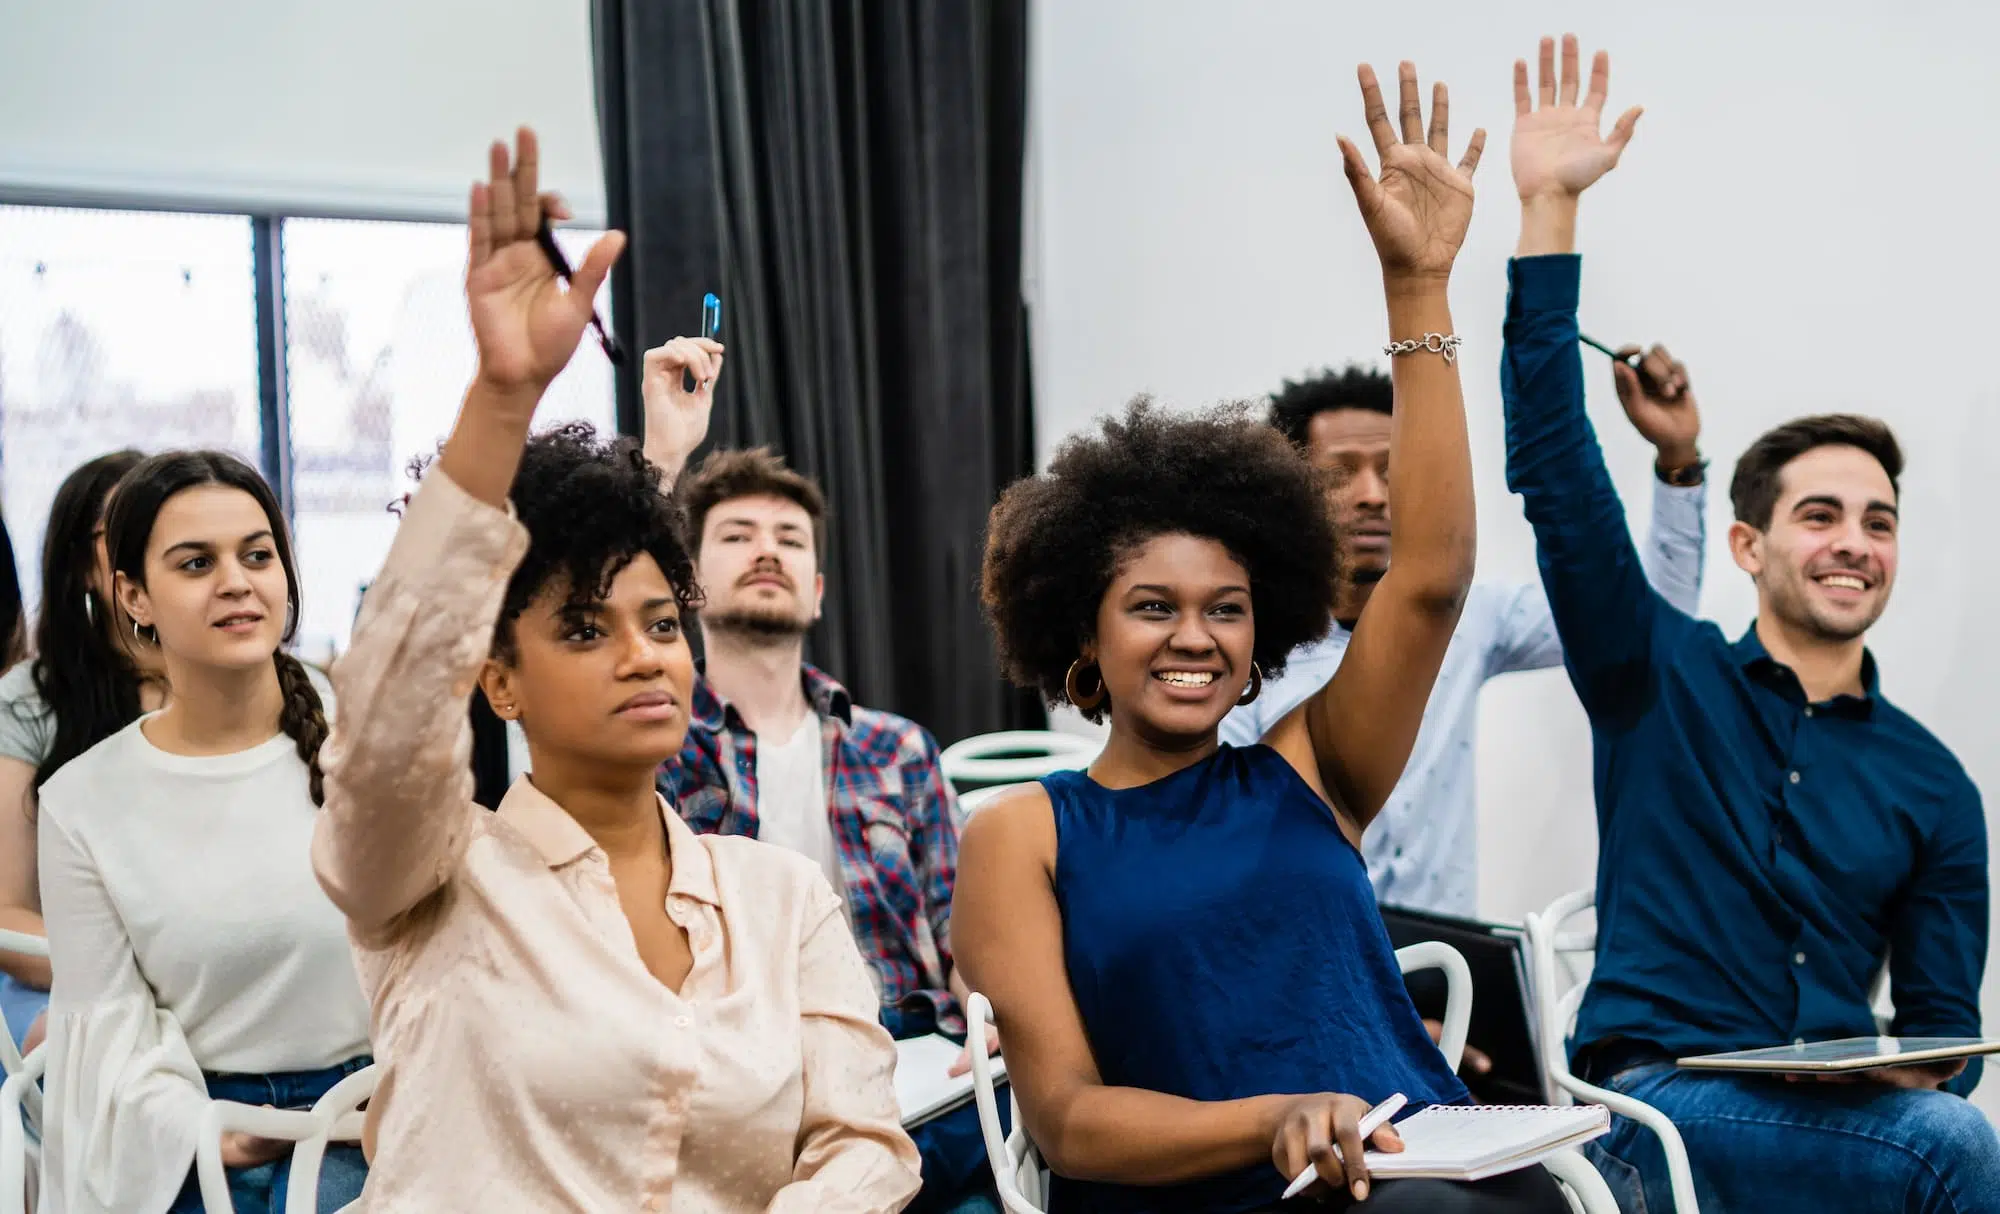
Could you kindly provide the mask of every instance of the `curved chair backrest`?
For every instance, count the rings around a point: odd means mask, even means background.
[[[1057,771],[1083,768],[1102,750],[1102,740],[1046,730],[1000,731],[964,739],[944,749],[941,756],[941,770],[954,785],[980,786],[1033,780]]]
[[[1647,1127],[1659,1137],[1667,1164],[1673,1199],[1673,1214],[1699,1214],[1689,1161],[1679,1131],[1663,1113],[1644,1102],[1586,1082],[1571,1073],[1566,1047],[1588,986],[1586,962],[1594,958],[1596,929],[1575,927],[1571,922],[1594,907],[1594,891],[1585,889],[1560,896],[1542,912],[1526,916],[1525,933],[1528,943],[1536,1044],[1552,1103],[1569,1104],[1579,1100],[1602,1105]],[[1571,976],[1583,970],[1582,979]]]

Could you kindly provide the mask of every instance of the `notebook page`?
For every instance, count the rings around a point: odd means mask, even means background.
[[[1531,1160],[1555,1146],[1609,1128],[1609,1114],[1601,1106],[1549,1107],[1519,1106],[1432,1106],[1396,1125],[1407,1147],[1403,1153],[1369,1152],[1366,1160],[1372,1174],[1385,1178],[1403,1175],[1478,1175],[1501,1169],[1510,1162]]]

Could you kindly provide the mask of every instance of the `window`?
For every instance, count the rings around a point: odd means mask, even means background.
[[[282,416],[288,428],[293,521],[305,603],[298,639],[302,657],[322,662],[347,645],[360,590],[381,565],[397,524],[388,507],[413,487],[406,473],[412,458],[433,453],[452,423],[476,360],[462,290],[465,250],[464,225],[0,206],[0,498],[30,606],[39,598],[39,553],[49,502],[71,468],[114,448],[220,447],[263,467],[263,428]],[[585,419],[608,433],[615,425],[612,368],[589,337],[544,400],[537,425]],[[268,417],[260,397],[257,351],[260,308],[282,313],[285,407]],[[280,298],[260,298],[252,241],[258,225],[276,225]],[[558,237],[575,264],[601,232],[560,229]],[[596,306],[609,317],[608,286]]]
[[[476,361],[463,293],[466,234],[463,225],[288,219],[282,229],[288,409],[292,441],[295,517],[306,601],[299,639],[302,654],[316,660],[345,647],[361,590],[385,557],[397,521],[386,507],[413,487],[406,472],[412,457],[431,454],[450,429]],[[615,426],[611,366],[588,336],[567,370],[552,384],[536,422],[587,420],[608,433]],[[600,232],[559,229],[558,238],[575,265]],[[599,312],[608,316],[609,298],[599,297]]]
[[[39,551],[50,500],[72,468],[91,457],[121,447],[211,446],[227,449],[257,463],[261,444],[251,226],[248,217],[0,206],[0,506],[14,542],[26,603],[39,600]]]

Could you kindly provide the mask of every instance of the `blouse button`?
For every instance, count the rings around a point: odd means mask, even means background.
[[[683,1028],[688,1028],[692,1022],[690,1017],[686,1015],[681,1015],[676,1017],[675,1022],[676,1027]]]

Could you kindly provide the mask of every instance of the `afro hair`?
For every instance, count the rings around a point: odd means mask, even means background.
[[[1287,380],[1271,399],[1269,423],[1281,432],[1301,451],[1307,450],[1311,421],[1320,413],[1334,410],[1357,409],[1389,415],[1393,413],[1394,393],[1391,378],[1381,371],[1351,363],[1340,371],[1325,370],[1297,381]]]
[[[1065,675],[1094,631],[1099,607],[1125,557],[1154,536],[1185,533],[1216,540],[1243,564],[1248,575],[1256,628],[1252,656],[1267,678],[1278,675],[1294,648],[1325,636],[1330,626],[1337,576],[1335,533],[1321,480],[1279,432],[1253,417],[1248,404],[1221,405],[1192,416],[1169,414],[1141,396],[1094,434],[1072,436],[1058,451],[1045,473],[1013,483],[990,514],[982,578],[982,602],[993,628],[1003,673],[1016,685],[1037,690],[1052,705],[1066,702]]]
[[[569,606],[586,607],[605,598],[615,577],[641,553],[651,556],[668,581],[683,613],[697,609],[703,599],[684,538],[683,512],[662,488],[661,471],[644,457],[639,442],[631,437],[601,438],[590,424],[574,421],[532,435],[526,443],[510,495],[517,517],[530,536],[528,549],[507,585],[492,644],[493,655],[506,660],[514,656],[514,625],[524,610],[553,585],[563,587]],[[421,477],[427,459],[412,470]]]

